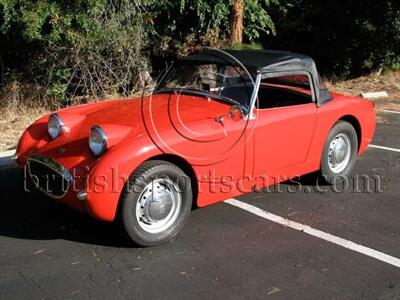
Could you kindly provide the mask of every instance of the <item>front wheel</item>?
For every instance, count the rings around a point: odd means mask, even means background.
[[[192,191],[190,179],[182,170],[175,165],[165,161],[154,160],[143,163],[130,177],[128,181],[121,197],[120,216],[124,230],[130,239],[140,246],[152,246],[164,243],[176,236],[183,227],[189,215],[192,205]]]
[[[331,184],[335,183],[336,178],[345,177],[349,176],[355,164],[358,148],[358,143],[357,134],[351,124],[345,121],[338,121],[332,129],[325,143],[321,160],[321,172],[324,179]]]

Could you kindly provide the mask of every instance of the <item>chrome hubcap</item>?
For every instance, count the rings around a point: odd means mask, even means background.
[[[181,195],[179,192],[179,187],[172,181],[166,178],[160,178],[153,181],[146,185],[139,197],[136,207],[136,218],[140,227],[147,232],[152,233],[159,233],[169,228],[176,220],[178,218],[182,203]]]
[[[347,166],[350,160],[351,152],[351,146],[350,139],[345,133],[340,133],[332,140],[329,147],[328,158],[328,163],[331,170],[335,173],[339,173],[343,171]]]

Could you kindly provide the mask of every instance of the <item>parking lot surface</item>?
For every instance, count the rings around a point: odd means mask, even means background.
[[[265,299],[400,299],[400,268],[372,257],[263,218],[237,207],[224,203],[193,211],[184,229],[176,239],[162,246],[150,248],[136,248],[126,243],[113,225],[96,221],[87,216],[44,200],[42,196],[24,193],[22,188],[23,174],[13,167],[0,168],[1,205],[0,216],[0,299],[76,299],[95,298],[131,299],[135,298],[158,299]],[[395,258],[400,258],[400,152],[370,148],[358,161],[352,177],[367,175],[371,178],[369,188],[364,185],[357,189],[351,186],[338,192],[320,183],[317,190],[315,175],[300,179],[301,187],[295,182],[288,182],[267,191],[250,193],[236,199],[268,212],[364,246]],[[378,125],[373,145],[400,149],[400,114],[379,112]]]

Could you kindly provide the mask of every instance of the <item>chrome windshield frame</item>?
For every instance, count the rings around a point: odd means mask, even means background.
[[[247,115],[244,116],[244,119],[248,120],[252,120],[255,119],[256,115],[254,114],[255,106],[258,97],[258,93],[261,81],[262,74],[260,73],[258,73],[255,80],[253,92],[252,94],[248,112]]]

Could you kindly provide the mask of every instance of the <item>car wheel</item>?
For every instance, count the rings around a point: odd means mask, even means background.
[[[137,244],[143,246],[152,246],[164,243],[176,236],[183,227],[191,211],[193,197],[190,178],[177,166],[165,161],[155,160],[143,163],[130,177],[121,196],[120,217],[123,228],[128,237]]]
[[[338,121],[331,130],[324,146],[321,161],[321,172],[323,177],[327,183],[334,184],[339,179],[349,176],[355,164],[358,148],[358,143],[357,134],[353,126],[349,123],[345,121]]]

